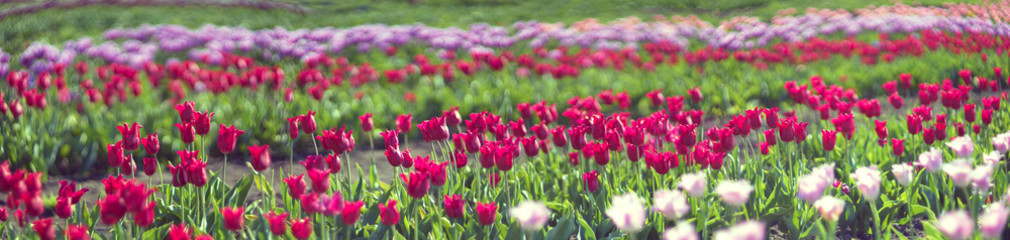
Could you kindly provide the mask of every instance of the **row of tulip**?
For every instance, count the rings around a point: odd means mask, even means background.
[[[522,91],[529,89],[555,89],[559,86],[569,86],[584,94],[602,93],[592,104],[598,106],[629,111],[634,114],[646,114],[650,110],[641,104],[648,101],[640,96],[655,88],[683,88],[684,84],[666,83],[659,81],[636,85],[637,78],[651,78],[671,74],[703,78],[694,83],[712,97],[698,106],[721,115],[745,111],[741,108],[731,109],[732,104],[744,104],[759,97],[760,104],[773,105],[783,100],[782,89],[757,86],[782,82],[785,69],[810,68],[836,64],[856,64],[845,58],[857,56],[859,62],[883,69],[890,69],[887,64],[921,58],[944,65],[961,61],[947,52],[981,55],[981,64],[965,66],[982,74],[985,84],[1000,84],[1004,78],[1002,69],[989,67],[1001,64],[1000,56],[988,61],[988,54],[1003,55],[1010,47],[1006,39],[984,34],[953,34],[925,30],[918,36],[909,35],[898,40],[883,34],[875,41],[814,39],[802,43],[778,44],[768,49],[729,51],[707,48],[690,51],[669,43],[644,44],[643,51],[628,49],[619,51],[558,48],[536,48],[527,53],[499,52],[475,52],[459,57],[452,51],[443,51],[434,56],[419,54],[411,56],[410,62],[388,61],[406,57],[412,49],[387,48],[386,56],[376,58],[375,66],[368,62],[353,64],[349,58],[318,55],[306,59],[302,65],[265,65],[250,57],[223,53],[224,60],[215,60],[210,54],[199,57],[199,61],[168,61],[164,65],[148,61],[141,69],[119,64],[89,66],[89,61],[81,61],[67,65],[58,64],[50,71],[14,71],[7,75],[8,94],[12,99],[0,104],[0,110],[17,121],[26,111],[41,110],[20,125],[5,130],[21,139],[39,139],[17,129],[30,129],[44,125],[51,133],[66,132],[70,134],[50,134],[41,151],[11,150],[7,155],[18,165],[24,166],[26,159],[41,159],[31,163],[36,169],[45,169],[58,159],[68,159],[65,169],[80,169],[80,165],[104,167],[95,161],[104,155],[99,147],[81,139],[111,139],[102,126],[122,121],[118,116],[86,116],[89,122],[75,121],[55,125],[43,120],[74,112],[81,114],[109,109],[120,114],[129,114],[140,105],[147,109],[166,100],[175,103],[205,92],[237,98],[253,96],[291,101],[310,97],[322,104],[341,109],[323,118],[325,123],[347,121],[367,111],[382,117],[409,110],[426,119],[439,114],[439,110],[455,105],[469,111],[533,100],[537,96],[530,95],[489,98],[479,96],[491,89]],[[748,79],[755,86],[733,95],[719,95],[718,89],[728,76],[720,72],[737,69],[741,71],[758,71],[765,76]],[[854,74],[856,95],[880,94],[879,81],[893,76],[870,76]],[[33,47],[23,53],[20,62],[26,64],[37,58],[50,59],[55,52],[43,47]],[[252,128],[279,129],[279,124],[249,119]],[[152,118],[138,120],[149,126],[166,127],[172,123]],[[543,93],[541,97],[553,102],[563,101],[571,95]],[[279,140],[269,135],[251,136],[261,143],[277,145]],[[21,144],[34,141],[4,141],[8,149],[28,149]],[[567,83],[569,79],[591,83],[589,92]],[[915,71],[928,75],[954,70],[940,67]],[[285,111],[306,111],[307,105],[283,104]],[[621,81],[633,84],[614,89],[614,82],[605,79],[629,78]],[[155,50],[135,43],[130,48],[143,53]],[[346,80],[356,91],[338,91]],[[358,100],[352,105],[330,105],[352,98]],[[73,150],[56,155],[49,154],[68,145]],[[466,81],[485,78],[502,79],[513,84],[496,81]],[[284,117],[282,112],[268,111],[266,117]],[[584,72],[591,76],[610,75],[605,78],[585,80]],[[44,110],[55,97],[56,110]],[[392,118],[377,118],[380,124],[392,123]],[[448,99],[466,99],[479,97],[468,102],[453,102]],[[165,143],[179,144],[176,138],[164,138]],[[74,59],[73,55],[58,55],[60,59]],[[302,141],[299,145],[304,152],[308,142]],[[410,104],[377,104],[404,101]],[[849,73],[837,76],[845,81]],[[610,89],[611,97],[601,96]],[[470,89],[479,93],[454,90]],[[150,116],[143,113],[128,117]],[[223,117],[232,118],[236,115],[228,113]],[[7,61],[8,57],[0,56],[0,61]],[[243,118],[255,115],[237,114]],[[87,103],[103,103],[105,107]],[[807,77],[804,73],[792,77]],[[405,87],[390,86],[381,82]]]
[[[973,32],[1002,36],[1010,35],[1010,26],[1005,23],[1007,2],[981,5],[952,5],[947,8],[909,7],[904,5],[848,11],[810,9],[806,13],[795,16],[782,14],[765,23],[750,17],[738,17],[717,24],[677,16],[646,21],[635,18],[620,19],[604,24],[592,19],[568,25],[530,21],[515,23],[508,27],[485,24],[474,24],[467,29],[430,27],[419,24],[407,26],[364,25],[345,29],[326,28],[289,30],[280,28],[255,31],[239,27],[204,26],[198,29],[190,29],[176,25],[147,25],[131,29],[110,29],[103,34],[104,40],[94,40],[88,37],[65,42],[61,48],[39,43],[27,47],[26,53],[44,48],[46,58],[25,53],[20,64],[41,71],[49,70],[56,64],[69,65],[75,54],[101,55],[105,60],[140,68],[145,63],[172,53],[185,53],[193,59],[205,53],[234,52],[239,51],[266,59],[289,58],[302,59],[319,54],[349,54],[356,48],[358,53],[416,44],[423,48],[465,51],[484,51],[488,49],[513,49],[554,46],[618,50],[647,43],[668,42],[683,48],[701,45],[716,49],[737,50],[767,47],[780,42],[801,42],[815,37],[835,34],[853,36],[863,33],[903,34],[931,30],[968,33]]]
[[[86,240],[98,223],[111,227],[111,235],[177,239],[202,238],[373,238],[518,238],[555,239],[576,235],[586,239],[628,238],[703,239],[764,239],[768,226],[779,226],[788,238],[831,237],[837,228],[864,239],[906,234],[893,226],[922,220],[926,237],[965,239],[973,237],[999,238],[1006,226],[1005,194],[1008,183],[1002,158],[1010,148],[1009,115],[1001,105],[1007,98],[999,84],[992,84],[983,76],[962,70],[955,80],[913,82],[913,74],[901,74],[897,81],[882,83],[892,107],[884,107],[875,99],[858,98],[853,89],[828,84],[821,76],[783,86],[796,104],[782,103],[793,111],[781,112],[778,107],[749,109],[725,122],[705,122],[705,110],[691,108],[707,100],[700,88],[666,98],[659,89],[635,98],[646,98],[653,113],[633,119],[628,112],[606,112],[597,101],[618,101],[612,92],[568,100],[569,107],[559,115],[554,102],[519,103],[516,120],[484,111],[463,115],[455,108],[416,124],[410,114],[399,115],[389,130],[376,129],[370,114],[360,116],[357,129],[319,127],[313,111],[287,119],[286,129],[265,130],[290,142],[308,134],[316,152],[300,161],[305,173],[294,175],[293,155],[287,164],[273,162],[269,146],[249,145],[248,165],[254,172],[231,185],[222,181],[228,173],[206,170],[209,152],[232,155],[248,127],[219,124],[217,148],[207,149],[197,137],[211,133],[214,114],[189,101],[175,106],[179,117],[174,130],[154,129],[163,135],[177,135],[183,143],[174,158],[162,159],[158,134],[151,132],[144,138],[138,123],[118,125],[121,140],[107,145],[108,164],[122,173],[102,181],[106,189],[94,207],[79,203],[82,192],[70,181],[60,188],[54,213],[64,221],[64,234]],[[43,217],[41,174],[12,169],[0,164],[0,190],[8,195],[6,210],[13,211],[18,223],[4,226],[27,234],[26,222],[42,239],[53,239],[59,222]],[[375,180],[375,165],[350,167],[349,153],[356,148],[354,131],[381,132],[388,162],[403,180],[386,183]],[[158,184],[134,180],[138,167],[133,157],[144,148],[143,173],[150,176],[170,170],[171,182]],[[415,156],[399,138],[416,133],[433,149],[428,156]],[[286,174],[282,188],[275,190],[266,176]],[[254,201],[245,198],[253,188],[265,197]],[[981,122],[977,117],[976,97],[981,104]],[[640,196],[653,196],[649,203]],[[357,169],[357,180],[349,173]]]

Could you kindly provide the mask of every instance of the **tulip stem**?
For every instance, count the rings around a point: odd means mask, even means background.
[[[293,165],[294,149],[294,145],[295,139],[291,139],[290,143],[289,144],[290,148],[289,159],[289,175],[293,175],[293,169],[294,169]]]
[[[224,164],[222,168],[223,175],[224,185],[227,186],[227,178],[228,160],[228,154],[225,154],[224,157]]]
[[[879,210],[878,209],[876,205],[875,201],[870,201],[871,210],[872,210],[871,214],[873,218],[873,238],[876,239],[881,239],[882,237],[880,230],[880,219],[878,215]]]
[[[315,150],[315,154],[318,155],[319,155],[318,147],[316,142],[316,138],[315,137],[314,132],[310,134],[311,138],[313,142],[313,145]]]

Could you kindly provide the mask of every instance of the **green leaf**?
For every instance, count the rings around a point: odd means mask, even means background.
[[[575,226],[575,222],[571,216],[567,216],[562,219],[558,221],[557,225],[548,232],[546,239],[568,239],[571,235],[575,233],[576,229]]]
[[[507,233],[504,239],[522,239],[523,237],[523,231],[514,220],[509,226]]]
[[[588,240],[595,240],[597,239],[592,227],[588,224],[582,216],[581,214],[574,214],[577,216],[578,224],[580,225],[582,234],[583,235],[583,239]]]
[[[165,225],[160,226],[153,229],[150,229],[146,231],[142,234],[142,238],[145,239],[161,239],[165,234],[167,230],[170,226],[169,224],[165,224]]]
[[[373,204],[369,208],[363,220],[364,223],[375,224],[380,212],[378,208],[377,204]],[[386,203],[391,194],[393,188],[389,188],[382,194],[377,202]],[[407,213],[407,210],[402,212]]]
[[[225,198],[228,205],[235,206],[243,206],[245,202],[247,196],[253,182],[253,175],[247,175],[240,180],[231,190]]]

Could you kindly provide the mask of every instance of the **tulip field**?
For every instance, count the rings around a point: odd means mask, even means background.
[[[1001,108],[1010,97],[1010,1],[793,9],[786,6],[767,17],[735,14],[628,16],[606,19],[587,18],[557,22],[539,21],[393,24],[365,23],[349,26],[263,27],[253,18],[248,25],[146,23],[86,30],[98,23],[77,23],[81,32],[59,31],[50,38],[17,31],[60,8],[69,16],[110,6],[172,9],[169,4],[221,8],[226,12],[277,11],[287,14],[320,14],[297,3],[260,0],[220,1],[71,1],[56,4],[25,1],[0,13],[0,42],[0,175],[0,239],[549,239],[1005,239],[1010,206],[1010,108]]]

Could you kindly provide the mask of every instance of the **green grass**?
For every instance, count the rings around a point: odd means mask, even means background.
[[[401,1],[371,1],[357,0],[333,2],[315,0],[296,2],[312,9],[311,13],[303,14],[280,10],[267,11],[255,9],[196,6],[188,7],[167,6],[163,7],[137,7],[93,6],[67,10],[63,9],[46,10],[32,15],[15,16],[0,20],[0,48],[7,52],[19,53],[32,42],[40,41],[58,45],[64,41],[86,36],[98,37],[106,29],[117,27],[135,27],[145,24],[178,24],[194,28],[207,24],[238,26],[254,29],[280,27],[289,28],[349,27],[364,24],[406,24],[421,23],[432,26],[445,27],[454,26],[465,27],[471,24],[484,22],[497,25],[507,25],[517,21],[531,20],[570,23],[590,18],[608,21],[623,17],[636,16],[647,20],[656,15],[697,15],[706,21],[715,21],[743,15],[768,19],[781,9],[792,7],[801,11],[807,7],[856,9],[870,5],[890,5],[892,1],[878,0],[803,1],[797,0],[774,1],[754,0],[735,1],[731,0],[588,0],[584,1],[564,0],[502,1],[460,0],[433,0],[414,5]],[[906,4],[939,5],[942,0],[911,1]],[[964,2],[979,3],[983,0],[970,0]]]

